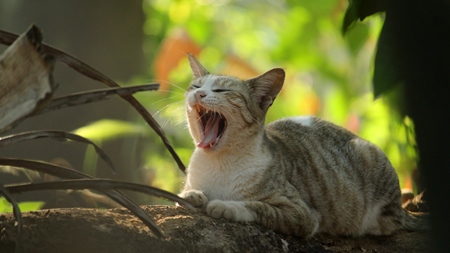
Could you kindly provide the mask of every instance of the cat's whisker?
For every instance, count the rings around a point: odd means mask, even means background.
[[[177,126],[181,124],[181,123],[185,123],[187,122],[186,119],[182,119],[174,123],[175,126]],[[187,129],[188,127],[186,123],[185,126],[184,125],[183,129]]]
[[[202,119],[205,115],[206,114],[200,114],[199,117],[192,123],[198,124]],[[203,135],[204,133],[204,129],[202,133]]]
[[[260,122],[256,119],[250,114],[250,116],[259,126],[263,127],[264,124],[261,122]]]
[[[179,86],[174,83],[164,80],[154,80],[157,82],[162,83],[169,84],[169,85],[179,89],[184,92],[186,92],[186,89],[183,88]]]
[[[159,114],[165,109],[170,108],[168,107],[175,105],[173,104],[178,104],[184,102],[182,101],[176,101],[178,102],[173,102],[166,105],[161,108],[153,114],[153,116],[157,116]],[[180,106],[181,109],[184,107]]]
[[[232,65],[231,73],[234,73],[236,68],[238,68],[240,64],[242,61],[242,60],[239,56],[238,58],[237,56],[238,60],[234,65],[233,67]]]
[[[222,109],[223,115],[225,118],[232,118],[232,113],[230,112],[231,110],[229,111],[227,107],[224,106]]]
[[[180,118],[176,116],[182,114],[184,115],[184,107],[180,106],[181,107],[178,107],[173,111],[174,113],[168,117],[164,117],[164,121],[161,127],[166,127],[169,123],[169,122],[173,121],[174,118]],[[176,126],[183,122],[186,122],[186,119],[184,118],[180,120],[176,120],[178,121],[172,124],[175,126]]]
[[[226,116],[226,118],[231,118],[233,117],[232,112],[233,109],[229,107],[231,106],[229,105],[223,105],[221,109],[223,112],[224,116]],[[238,107],[237,110],[239,110]]]
[[[160,92],[170,93],[173,94],[182,95],[185,93],[181,92],[177,92],[172,90],[165,89],[167,90],[157,90]]]
[[[163,98],[158,100],[151,103],[150,105],[153,106],[156,104],[160,103],[164,101],[171,100],[172,98],[170,97],[166,97],[168,98]],[[171,103],[168,105],[175,103],[180,103],[184,101],[177,101],[172,103]]]

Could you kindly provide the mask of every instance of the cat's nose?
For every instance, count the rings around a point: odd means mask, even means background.
[[[203,91],[199,90],[197,91],[196,91],[195,95],[197,100],[199,100],[205,97],[206,97],[206,93]]]

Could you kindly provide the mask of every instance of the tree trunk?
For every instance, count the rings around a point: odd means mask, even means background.
[[[81,252],[85,253],[94,252],[205,252],[378,252],[427,252],[429,240],[425,232],[399,232],[391,236],[367,236],[360,238],[336,237],[320,234],[309,240],[305,240],[297,237],[280,234],[258,225],[247,223],[239,223],[211,218],[200,212],[191,211],[183,207],[169,206],[147,206],[143,207],[154,219],[165,235],[163,239],[153,235],[146,226],[124,209],[111,209],[107,210],[74,208],[70,209],[50,209],[23,213],[23,227],[20,251],[25,252]],[[14,252],[17,236],[17,226],[13,214],[0,214],[0,252]]]

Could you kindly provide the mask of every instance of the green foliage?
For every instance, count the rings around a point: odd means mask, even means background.
[[[369,16],[386,8],[386,1],[351,1],[350,8],[346,9],[346,1],[314,0],[294,1],[257,1],[163,0],[146,0],[143,6],[148,18],[143,31],[148,35],[148,45],[160,45],[164,38],[169,38],[174,31],[183,30],[202,50],[198,57],[205,67],[213,73],[222,73],[240,75],[240,70],[249,66],[259,74],[275,67],[283,67],[287,73],[285,86],[267,115],[268,122],[287,116],[313,114],[345,127],[374,143],[385,151],[398,171],[403,185],[404,181],[415,167],[417,156],[415,148],[413,127],[410,119],[404,119],[390,104],[386,98],[373,99],[389,91],[382,86],[387,83],[381,78],[381,84],[372,90],[373,65],[375,50],[384,18],[378,15]],[[185,163],[187,163],[193,146],[183,120],[183,89],[187,87],[191,77],[187,62],[184,58],[169,74],[169,90],[163,93],[153,94],[151,99],[140,99],[153,113],[157,113],[159,120]],[[169,180],[173,176],[183,177],[178,173],[172,173],[177,169],[167,162],[170,158],[160,149],[152,145],[147,148],[147,166],[153,169],[159,187],[168,182],[164,189],[173,189],[182,179]],[[380,57],[377,61],[383,60],[385,68],[378,68],[376,76],[383,76],[389,65]],[[185,55],[185,51],[178,51],[174,48],[170,51],[170,55]],[[150,60],[157,54],[154,47],[148,49]],[[239,57],[238,63],[229,61],[230,57]],[[342,23],[347,34],[342,35]],[[364,22],[354,23],[358,18]]]
[[[107,141],[112,140],[126,136],[135,135],[144,135],[149,131],[144,126],[124,121],[108,119],[101,119],[84,126],[73,131],[74,134],[77,134],[91,140],[101,146],[101,143]],[[95,175],[98,162],[98,156],[96,153],[94,148],[88,146],[86,149],[83,165],[83,171],[90,175]]]
[[[343,33],[347,31],[352,24],[358,20],[362,21],[367,17],[374,14],[378,12],[386,11],[387,6],[388,4],[388,0],[349,0],[349,5],[345,13],[342,29]]]
[[[146,131],[143,126],[124,121],[107,119],[103,119],[94,122],[90,124],[77,129],[73,131],[74,133],[84,137],[98,143],[105,141],[132,134],[144,134]]]
[[[400,65],[397,52],[395,52],[393,48],[394,39],[397,31],[395,31],[389,26],[385,24],[382,29],[379,37],[374,66],[373,83],[373,87],[375,98],[377,98],[390,92],[396,88],[402,83],[402,79],[399,74]],[[350,26],[355,24],[357,20],[363,20],[369,16],[379,12],[386,12],[388,8],[388,0],[349,0],[349,5],[347,8],[344,18],[342,27],[343,35],[348,31]],[[402,116],[406,115],[404,110],[402,107],[402,101],[397,101],[401,98],[391,95],[391,100],[393,97],[394,104],[399,105]],[[352,30],[356,30],[354,26]]]
[[[29,202],[24,202],[18,203],[20,210],[23,212],[38,210],[45,204],[45,202],[37,201],[31,201]],[[0,213],[12,212],[12,206],[5,198],[1,197],[0,198]]]

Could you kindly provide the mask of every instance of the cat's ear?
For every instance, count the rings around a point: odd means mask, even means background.
[[[187,53],[188,58],[191,69],[194,76],[194,78],[198,78],[209,74],[209,73],[200,63],[195,57],[195,56],[190,53]]]
[[[285,73],[283,69],[279,68],[274,69],[270,70],[263,74],[257,77],[247,80],[253,95],[262,110],[265,111],[271,106],[276,97],[280,91],[283,85],[285,77]]]

